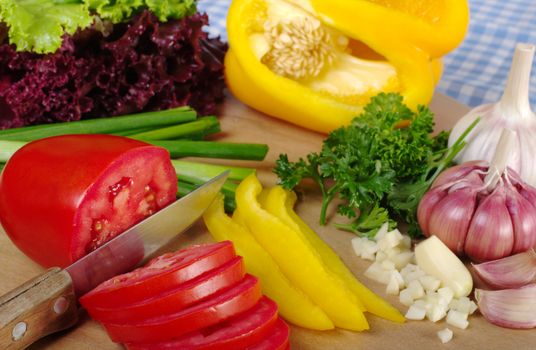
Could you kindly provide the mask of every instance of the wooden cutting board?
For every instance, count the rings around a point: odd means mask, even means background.
[[[447,326],[444,320],[435,324],[428,321],[409,321],[404,324],[396,324],[367,314],[371,329],[361,333],[339,330],[323,332],[312,331],[292,326],[291,341],[292,349],[300,350],[409,349],[434,349],[444,347],[452,349],[532,349],[536,343],[536,330],[510,330],[497,327],[488,323],[479,315],[470,316],[470,327],[465,330],[448,327],[454,331],[454,340],[443,346],[435,333]],[[286,153],[294,160],[320,148],[324,135],[308,131],[258,113],[230,98],[222,107],[221,118],[223,132],[217,139],[226,141],[267,143],[271,148],[264,162],[225,162],[229,164],[241,164],[256,167],[260,178],[266,187],[275,185],[276,177],[271,171],[279,154]],[[375,292],[384,297],[405,313],[406,308],[398,302],[396,297],[388,296],[384,293],[385,287],[366,278],[363,273],[369,264],[354,255],[350,242],[352,234],[336,230],[329,226],[321,227],[317,225],[321,196],[314,188],[305,188],[303,196],[297,206],[298,213],[333,247],[359,279]],[[30,349],[101,350],[123,349],[120,345],[112,343],[102,328],[81,310],[79,323],[76,327],[48,337],[33,345]],[[24,256],[1,230],[0,235],[0,295],[42,272],[43,269]],[[430,107],[436,112],[437,129],[449,128],[467,109],[457,105],[443,95],[437,95]],[[170,249],[176,249],[193,244],[212,241],[203,223],[199,221],[195,226],[180,236]]]

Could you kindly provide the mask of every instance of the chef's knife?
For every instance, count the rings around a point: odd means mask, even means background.
[[[77,322],[78,308],[77,299],[104,281],[119,274],[129,271],[143,263],[180,233],[192,225],[213,201],[228,176],[228,172],[224,172],[190,193],[137,224],[71,265],[64,269],[53,268],[0,297],[0,349],[22,349],[48,334],[70,327]]]

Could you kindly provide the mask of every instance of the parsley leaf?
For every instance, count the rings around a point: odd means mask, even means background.
[[[427,107],[419,106],[415,112],[404,105],[402,95],[394,93],[381,93],[371,99],[359,116],[353,119],[350,125],[332,131],[324,141],[320,152],[310,154],[305,158],[292,163],[285,154],[280,156],[273,171],[278,175],[281,185],[288,189],[295,188],[303,179],[310,178],[318,184],[323,194],[323,200],[320,215],[320,224],[325,225],[327,208],[335,198],[343,200],[337,209],[338,213],[350,218],[357,217],[353,224],[336,226],[366,236],[373,236],[382,224],[389,220],[390,213],[412,222],[416,210],[415,199],[419,200],[430,185],[430,169],[437,169],[438,164],[450,163],[451,157],[446,158],[448,133],[441,133],[435,137],[430,136],[434,126],[433,114]],[[391,205],[390,200],[396,203],[395,208]]]

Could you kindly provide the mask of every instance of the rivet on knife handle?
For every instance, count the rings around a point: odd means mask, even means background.
[[[76,323],[78,315],[77,305],[70,276],[67,272],[58,268],[52,268],[43,274],[29,281],[17,288],[0,297],[0,349],[23,349],[45,336],[54,332],[70,327]]]

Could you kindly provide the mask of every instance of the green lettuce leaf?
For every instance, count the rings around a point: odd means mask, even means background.
[[[90,9],[95,11],[101,18],[109,20],[113,23],[118,23],[124,21],[128,19],[145,4],[145,0],[83,0],[88,5]]]
[[[43,54],[55,52],[61,46],[63,34],[74,34],[78,28],[83,29],[92,24],[94,19],[90,10],[97,15],[114,23],[127,21],[134,15],[145,8],[151,10],[163,23],[169,19],[180,19],[186,16],[193,15],[196,11],[196,0],[191,0],[0,0],[0,22],[4,22],[9,28],[9,42],[15,45],[18,51],[30,51]]]
[[[165,21],[170,18],[177,19],[192,15],[196,12],[196,0],[145,0],[147,7],[158,17],[160,21]]]
[[[62,36],[65,34],[72,34],[79,28],[84,28],[90,25],[94,21],[85,4],[69,1],[47,0],[0,0],[0,21],[6,23],[9,28],[9,39],[10,43],[15,45],[18,51],[32,51],[38,53],[51,53],[56,51],[62,44]]]
[[[128,19],[138,11],[144,8],[148,8],[158,17],[160,21],[164,22],[170,19],[180,19],[186,16],[193,15],[196,11],[196,0],[84,0],[87,5],[98,14],[101,18],[110,20],[114,23],[121,22]]]

